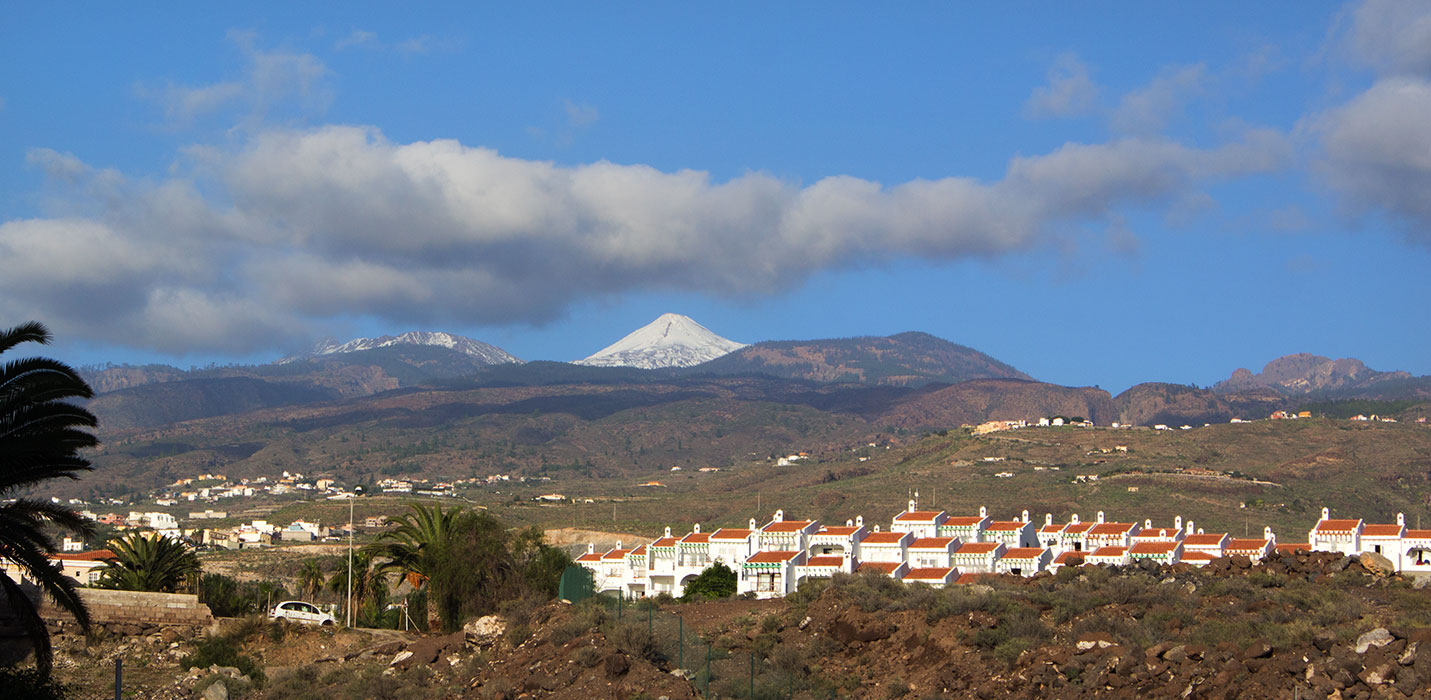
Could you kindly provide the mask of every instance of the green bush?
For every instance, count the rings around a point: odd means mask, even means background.
[[[70,697],[68,687],[53,678],[41,673],[36,669],[14,668],[0,668],[0,688],[4,688],[6,699],[11,700],[65,700]]]
[[[198,641],[193,652],[183,660],[186,668],[194,668],[205,669],[213,665],[237,668],[241,674],[249,676],[255,683],[261,683],[265,678],[263,670],[254,659],[241,653],[239,645],[227,637],[211,637]]]

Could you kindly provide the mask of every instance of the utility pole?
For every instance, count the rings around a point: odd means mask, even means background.
[[[356,487],[349,493],[350,509],[349,538],[348,563],[347,590],[346,619],[346,626],[351,628],[353,623],[352,606],[353,574],[353,546],[354,516],[354,503],[356,496]]]

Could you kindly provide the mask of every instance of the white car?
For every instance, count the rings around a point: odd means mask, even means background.
[[[277,620],[284,619],[309,624],[316,624],[324,626],[331,626],[335,624],[335,620],[332,614],[326,612],[314,605],[303,601],[284,601],[274,606],[270,613],[270,618]]]

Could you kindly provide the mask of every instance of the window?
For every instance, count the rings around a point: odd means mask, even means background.
[[[1375,545],[1374,544],[1373,549],[1375,553],[1380,554],[1382,553],[1382,546],[1380,545]]]
[[[776,592],[776,582],[778,578],[778,574],[772,573],[759,573],[757,576],[756,592]]]

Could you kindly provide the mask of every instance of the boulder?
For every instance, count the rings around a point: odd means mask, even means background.
[[[221,680],[216,680],[206,688],[201,695],[202,700],[228,700],[229,694],[225,683]]]
[[[1365,654],[1370,647],[1383,647],[1392,643],[1395,639],[1387,629],[1378,627],[1358,637],[1356,642],[1355,651],[1359,654]]]
[[[1395,567],[1391,561],[1383,555],[1372,552],[1365,552],[1360,555],[1359,560],[1362,566],[1375,575],[1381,577],[1387,577],[1395,574]]]
[[[467,623],[463,628],[463,633],[466,643],[481,648],[488,648],[497,644],[505,633],[508,625],[502,618],[496,615],[488,615]]]

